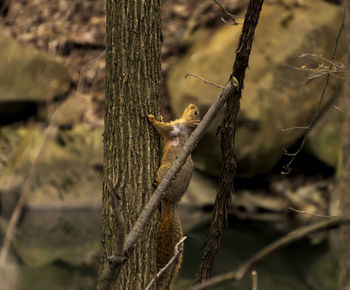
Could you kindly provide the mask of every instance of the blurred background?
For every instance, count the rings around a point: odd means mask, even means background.
[[[102,134],[104,109],[105,31],[105,0],[46,1],[42,0],[0,0],[0,247],[4,245],[5,232],[12,214],[21,196],[25,194],[24,207],[17,213],[19,218],[0,280],[0,290],[92,289],[96,287],[100,237],[100,214],[103,166]],[[336,214],[338,198],[334,189],[339,166],[342,113],[342,94],[343,72],[342,59],[344,44],[341,37],[336,52],[330,79],[315,125],[309,130],[282,130],[297,126],[307,126],[314,117],[325,82],[326,72],[331,63],[331,55],[342,20],[341,1],[309,0],[266,0],[259,21],[245,82],[236,135],[236,152],[238,163],[235,194],[232,198],[228,225],[216,263],[215,274],[233,269],[270,242],[291,230],[319,219],[314,216],[297,213],[288,207],[321,215]],[[244,18],[237,17],[238,25],[234,25],[223,9],[212,0],[163,0],[163,24],[161,110],[167,121],[179,116],[187,104],[192,102],[198,105],[202,116],[220,93],[218,88],[203,83],[196,78],[183,78],[189,72],[221,85],[225,84],[232,70],[235,52]],[[202,140],[193,155],[195,170],[190,186],[179,208],[186,236],[184,261],[175,289],[184,289],[191,285],[200,260],[201,250],[208,231],[220,168],[220,149],[217,128],[221,121],[220,115]],[[336,243],[331,245],[326,234],[312,236],[277,253],[257,269],[260,289],[338,289],[338,273]],[[241,16],[245,13],[247,1],[221,0],[221,5],[230,13]],[[287,175],[283,168],[291,159],[284,153],[298,150],[304,137],[306,141]],[[251,289],[251,281],[247,276],[237,289]],[[229,284],[216,289],[234,289]]]

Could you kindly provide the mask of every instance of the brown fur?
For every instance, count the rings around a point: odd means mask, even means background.
[[[190,155],[178,173],[164,196],[161,209],[161,220],[158,232],[157,259],[157,265],[158,271],[165,266],[174,254],[175,245],[183,236],[181,224],[178,216],[176,212],[177,205],[187,188],[191,178],[193,167]],[[157,121],[153,115],[147,115],[150,121],[162,137],[163,143],[163,153],[160,166],[157,172],[156,185],[160,183],[182,149],[194,128],[199,124],[199,111],[197,106],[192,104],[187,106],[180,118],[171,122]],[[162,275],[157,282],[157,290],[171,289],[182,261],[182,252],[177,259]],[[182,251],[183,246],[179,247]]]

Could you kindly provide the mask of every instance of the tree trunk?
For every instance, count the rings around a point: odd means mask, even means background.
[[[340,210],[342,215],[348,217],[350,216],[350,44],[350,1],[344,1],[345,15],[344,29],[345,35],[344,47],[345,51],[345,73],[346,77],[344,85],[344,116],[342,138],[342,161],[340,181]],[[344,290],[350,290],[350,225],[343,225],[340,230],[341,234],[341,251],[340,255],[342,288]]]
[[[160,2],[156,0],[143,1],[139,0],[122,0],[116,1],[106,0],[106,85],[104,147],[104,174],[102,204],[102,243],[100,267],[100,275],[107,258],[115,254],[118,231],[115,227],[114,216],[107,184],[109,179],[116,187],[125,221],[127,234],[153,191],[152,185],[159,162],[160,143],[159,138],[146,118],[147,114],[159,115],[160,50],[161,22]],[[131,252],[115,284],[112,289],[143,289],[156,273],[155,251],[156,247],[157,216],[154,216],[145,228],[140,238]]]

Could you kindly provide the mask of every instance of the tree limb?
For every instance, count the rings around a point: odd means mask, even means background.
[[[244,84],[245,72],[248,66],[249,58],[253,42],[255,29],[257,25],[263,2],[263,0],[251,0],[248,7],[243,26],[238,46],[236,52],[236,56],[231,77],[235,76],[238,81],[239,85],[227,102],[224,119],[221,125],[220,133],[221,133],[222,169],[220,178],[219,187],[215,202],[211,226],[204,249],[200,265],[195,277],[195,283],[198,283],[209,278],[215,259],[217,251],[220,245],[223,229],[227,216],[227,211],[230,200],[231,194],[233,194],[233,182],[236,169],[236,162],[234,152],[234,144],[237,114],[239,113],[241,94]]]
[[[110,197],[110,202],[113,209],[115,222],[116,234],[116,245],[115,243],[116,254],[113,256],[107,258],[107,262],[104,266],[97,286],[97,290],[109,290],[119,273],[123,264],[126,260],[126,257],[123,252],[125,239],[125,224],[124,217],[121,211],[120,203],[120,199],[118,195],[116,190],[116,186],[113,186],[110,179],[107,184],[108,189]]]
[[[183,149],[157,188],[152,195],[149,201],[145,206],[130,232],[127,236],[124,247],[124,253],[128,253],[131,249],[136,241],[143,228],[154,212],[163,196],[163,192],[167,190],[176,174],[181,168],[189,155],[197,145],[200,139],[204,134],[206,130],[214,119],[219,110],[222,108],[228,98],[232,96],[236,90],[237,84],[234,77],[232,77],[214,103],[210,107],[198,126],[191,135],[184,146]]]
[[[310,225],[302,227],[293,231],[272,243],[260,251],[255,255],[239,266],[237,270],[216,276],[200,284],[198,284],[192,287],[191,290],[196,290],[207,289],[211,287],[217,286],[229,282],[234,282],[238,283],[251,269],[264,260],[269,256],[279,250],[303,238],[308,235],[316,232],[334,228],[344,224],[350,224],[350,217],[337,217],[314,223]]]

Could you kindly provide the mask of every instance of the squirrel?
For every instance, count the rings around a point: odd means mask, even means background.
[[[174,250],[176,245],[183,236],[182,227],[178,215],[176,211],[177,205],[188,187],[192,175],[193,167],[191,155],[189,155],[185,163],[175,177],[169,188],[165,193],[161,205],[161,219],[157,237],[157,272],[167,264],[174,254]],[[192,131],[196,128],[200,121],[198,107],[193,104],[189,104],[185,109],[180,118],[170,122],[164,122],[162,115],[158,122],[153,115],[148,115],[148,118],[162,138],[163,142],[163,152],[160,166],[158,170],[154,185],[158,186],[176,159],[190,135]],[[177,259],[157,280],[157,289],[160,290],[172,288],[175,279],[182,262],[182,257],[183,245],[179,247],[180,253]]]

